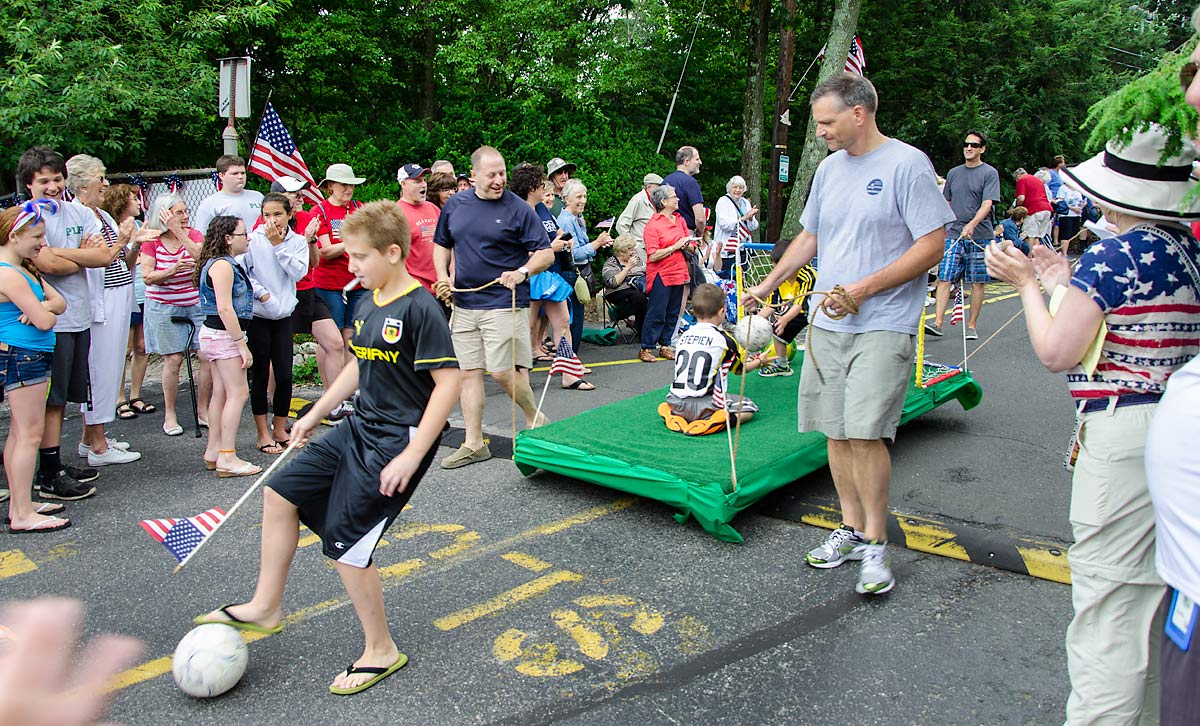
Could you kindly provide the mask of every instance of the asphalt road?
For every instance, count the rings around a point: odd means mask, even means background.
[[[900,584],[888,596],[870,601],[854,594],[855,565],[819,572],[803,565],[802,554],[824,538],[826,531],[794,521],[796,503],[834,494],[827,470],[817,472],[780,490],[734,521],[747,542],[732,545],[709,537],[693,523],[679,526],[664,506],[555,475],[521,476],[511,462],[497,459],[450,472],[434,467],[378,551],[390,624],[411,664],[384,683],[353,698],[329,695],[325,687],[361,651],[360,632],[339,580],[312,541],[303,538],[287,590],[285,632],[250,644],[250,668],[238,687],[222,697],[200,702],[180,693],[168,674],[170,653],[197,613],[250,596],[257,568],[259,519],[253,506],[231,521],[184,572],[172,576],[173,558],[137,526],[142,518],[184,516],[233,503],[250,480],[219,480],[202,468],[200,441],[162,436],[160,416],[150,415],[111,427],[145,455],[140,462],[104,470],[97,498],[68,507],[76,526],[61,533],[21,538],[0,533],[0,584],[3,599],[59,594],[81,598],[89,605],[88,632],[132,633],[147,642],[144,664],[121,675],[111,717],[127,724],[555,723],[588,724],[1061,724],[1067,686],[1062,639],[1071,612],[1068,586],[899,548],[891,554]],[[1030,352],[1020,316],[969,361],[986,394],[973,412],[946,405],[903,428],[894,449],[893,509],[1021,536],[1067,542],[1069,480],[1059,461],[1072,418],[1063,380],[1044,372]],[[667,383],[668,364],[622,363],[636,355],[636,346],[585,347],[583,359],[594,366],[595,393],[550,390],[545,409],[558,418]],[[1002,285],[993,287],[979,329],[985,340],[1019,309]],[[499,439],[510,435],[511,410],[490,382],[486,426]],[[951,364],[962,360],[962,339],[950,335],[928,343],[927,357]],[[242,426],[243,449],[256,461],[249,421]],[[78,417],[67,422],[67,441],[79,435]]]

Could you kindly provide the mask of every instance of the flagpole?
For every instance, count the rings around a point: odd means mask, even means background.
[[[662,148],[679,91],[685,76],[686,69],[698,30],[705,8],[706,0],[703,0],[700,11],[697,16],[696,25],[686,53],[684,62],[679,80],[671,101],[655,154],[661,153]]]
[[[237,510],[250,496],[296,448],[297,440],[293,438],[287,448],[258,478],[225,515],[225,516],[191,552],[173,569],[173,574],[178,574],[207,541],[211,540],[223,524],[228,521]]]
[[[967,329],[969,322],[969,316],[967,315],[965,301],[965,275],[959,284],[959,295],[962,302],[961,307],[964,317],[962,321],[963,352],[964,356],[964,361],[963,372],[966,373],[965,365],[965,361],[967,357]],[[976,305],[976,301],[972,300],[972,306]]]

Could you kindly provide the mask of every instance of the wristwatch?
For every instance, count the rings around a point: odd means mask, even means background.
[[[526,266],[520,266],[517,271],[523,274],[527,281],[530,277],[530,272]]]

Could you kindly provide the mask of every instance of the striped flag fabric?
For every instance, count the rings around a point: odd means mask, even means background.
[[[565,336],[560,336],[555,352],[555,356],[548,374],[552,376],[559,373],[563,373],[582,378],[586,374],[582,363],[575,355]]]
[[[851,45],[843,71],[854,73],[858,75],[865,75],[865,56],[862,42],[856,34],[852,38]],[[824,46],[819,54],[819,59],[824,57],[826,48]]]
[[[964,307],[963,288],[961,284],[957,286],[955,302],[950,321],[951,326],[964,321]]]
[[[192,517],[181,519],[153,519],[140,521],[140,525],[150,536],[163,545],[181,562],[205,539],[226,516],[224,511],[218,508],[213,508]]]
[[[323,198],[316,188],[317,184],[288,131],[270,102],[268,102],[262,116],[260,126],[248,164],[249,170],[270,181],[274,181],[284,175],[308,182],[310,186],[302,192],[302,197],[315,204],[321,202]]]

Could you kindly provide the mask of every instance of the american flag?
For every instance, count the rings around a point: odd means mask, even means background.
[[[323,198],[316,188],[316,182],[303,159],[291,136],[272,105],[268,101],[262,117],[260,127],[249,161],[248,169],[272,182],[283,176],[288,176],[308,182],[310,186],[301,193],[303,197],[315,204],[321,202]]]
[[[856,33],[852,39],[851,45],[844,68],[845,71],[860,75],[864,75],[865,67],[865,56],[862,43]],[[819,57],[823,58],[825,53],[825,48],[823,47]]]
[[[163,182],[167,185],[169,193],[174,194],[179,194],[182,188],[183,180],[179,174],[171,174],[163,177]]]
[[[148,210],[147,199],[149,185],[146,179],[140,174],[132,174],[128,176],[128,182],[138,189],[139,200],[143,211]]]
[[[212,170],[214,171],[210,172],[212,182],[214,185],[216,191],[221,191],[222,185],[219,174],[216,170]]]
[[[195,516],[182,519],[154,519],[141,521],[140,525],[152,538],[161,543],[181,562],[205,539],[226,516],[224,511],[218,508],[213,508]]]
[[[553,361],[550,368],[549,375],[562,373],[571,375],[582,378],[585,374],[584,365],[575,355],[565,336],[560,336]]]
[[[950,324],[954,325],[964,320],[964,306],[963,289],[962,285],[957,285],[955,303],[952,313]]]

